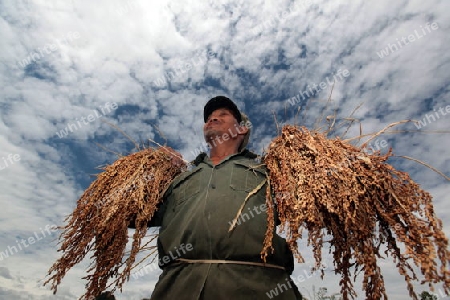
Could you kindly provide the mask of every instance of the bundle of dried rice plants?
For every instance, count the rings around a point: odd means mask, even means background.
[[[264,158],[265,163],[270,171],[270,189],[267,193],[267,204],[270,209],[270,195],[274,194],[279,217],[289,245],[299,262],[304,261],[297,247],[297,242],[302,236],[303,228],[308,232],[308,245],[312,245],[317,269],[321,262],[322,256],[321,251],[326,234],[331,236],[330,245],[333,252],[335,271],[341,275],[340,285],[343,299],[356,298],[351,279],[353,269],[355,278],[360,271],[364,272],[363,285],[367,299],[388,299],[378,261],[381,256],[380,248],[383,243],[387,249],[384,254],[392,256],[400,274],[405,278],[410,296],[417,299],[413,289],[412,280],[418,280],[410,260],[419,267],[424,279],[430,286],[441,281],[447,294],[450,286],[448,265],[450,253],[447,249],[448,241],[442,230],[442,223],[434,213],[431,195],[419,187],[406,173],[395,169],[385,161],[392,155],[391,151],[384,155],[379,152],[368,154],[360,147],[354,146],[337,138],[329,139],[322,133],[310,131],[304,127],[285,125],[280,136],[272,141]],[[264,259],[271,250],[272,233],[274,228],[273,214],[269,210],[268,217],[269,226],[261,255]]]
[[[62,255],[49,270],[48,276],[52,276],[43,284],[52,283],[52,290],[56,293],[57,287],[70,268],[82,261],[88,252],[93,251],[91,265],[87,271],[88,275],[82,279],[87,279],[86,292],[80,299],[92,299],[106,289],[109,279],[116,278],[111,284],[120,289],[128,279],[138,252],[145,248],[155,251],[154,247],[146,247],[151,241],[141,245],[147,231],[147,224],[157,209],[157,205],[162,199],[161,195],[176,175],[186,170],[186,164],[173,164],[171,154],[164,148],[154,149],[148,148],[133,154],[120,158],[111,165],[104,168],[104,172],[100,173],[96,179],[82,195],[78,201],[76,209],[67,217],[68,224],[63,227],[63,231],[60,237],[60,250]],[[136,227],[129,256],[124,252],[128,241],[128,233],[127,226],[133,222]]]

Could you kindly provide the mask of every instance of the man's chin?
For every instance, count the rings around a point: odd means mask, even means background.
[[[217,137],[217,136],[221,136],[223,133],[217,130],[213,129],[208,129],[204,131],[204,135],[205,139],[206,140],[208,141]]]

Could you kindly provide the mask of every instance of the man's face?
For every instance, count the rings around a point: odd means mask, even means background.
[[[205,140],[208,142],[217,137],[218,136],[222,138],[226,134],[232,139],[236,139],[238,134],[238,130],[242,132],[239,126],[238,122],[231,111],[225,108],[221,108],[212,112],[205,123],[203,128]]]

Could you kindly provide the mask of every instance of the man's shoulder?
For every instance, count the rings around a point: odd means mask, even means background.
[[[267,168],[263,161],[262,162],[261,156],[255,154],[247,150],[248,152],[244,153],[233,160],[231,162],[242,166],[246,166],[248,169],[252,169],[258,171],[262,173],[266,173],[268,169]]]
[[[256,167],[261,167],[265,168],[266,165],[260,159],[256,159],[245,157],[239,157],[235,159],[230,161],[231,162],[239,163],[241,164],[245,164],[249,166]]]

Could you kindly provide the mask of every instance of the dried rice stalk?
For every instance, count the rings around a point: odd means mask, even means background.
[[[68,223],[60,237],[60,249],[63,253],[50,269],[48,275],[52,275],[44,284],[52,282],[52,290],[56,293],[58,286],[68,270],[83,259],[89,251],[93,251],[93,261],[87,271],[88,275],[82,279],[87,279],[86,292],[80,299],[92,299],[104,291],[110,278],[115,278],[112,284],[120,290],[124,282],[128,280],[138,252],[149,244],[140,245],[147,232],[147,224],[157,209],[157,204],[162,200],[160,196],[176,175],[187,169],[185,164],[179,165],[173,164],[171,155],[162,148],[156,150],[149,148],[121,158],[108,166],[104,170],[83,194],[77,203],[77,207],[67,219]],[[133,237],[131,252],[126,256],[125,250],[128,240],[128,232],[127,227],[134,219],[136,230]]]
[[[288,125],[283,127],[281,135],[273,140],[264,159],[270,173],[270,183],[268,194],[276,194],[276,203],[280,220],[282,224],[282,231],[286,231],[288,245],[300,263],[304,260],[297,247],[297,240],[301,238],[303,229],[308,231],[308,244],[312,244],[316,267],[320,266],[322,256],[321,251],[325,235],[331,235],[330,243],[334,256],[335,272],[341,274],[341,293],[344,299],[356,298],[351,279],[353,266],[355,278],[358,271],[364,271],[363,286],[367,299],[388,299],[377,258],[381,257],[380,247],[383,243],[388,247],[384,254],[393,256],[400,274],[405,277],[410,297],[418,299],[413,289],[412,281],[418,279],[411,265],[411,260],[419,267],[425,281],[433,289],[432,284],[442,282],[446,293],[449,293],[450,282],[448,266],[450,255],[448,241],[442,230],[442,223],[435,215],[430,194],[422,189],[411,179],[407,173],[398,171],[385,162],[393,154],[366,154],[359,148],[338,139],[328,139],[321,133],[308,131],[305,127]],[[263,249],[261,253],[263,260],[271,250],[271,234],[274,227],[273,213],[268,213],[268,227]],[[404,245],[404,251],[400,249],[400,244]],[[267,205],[270,209],[270,196]]]

